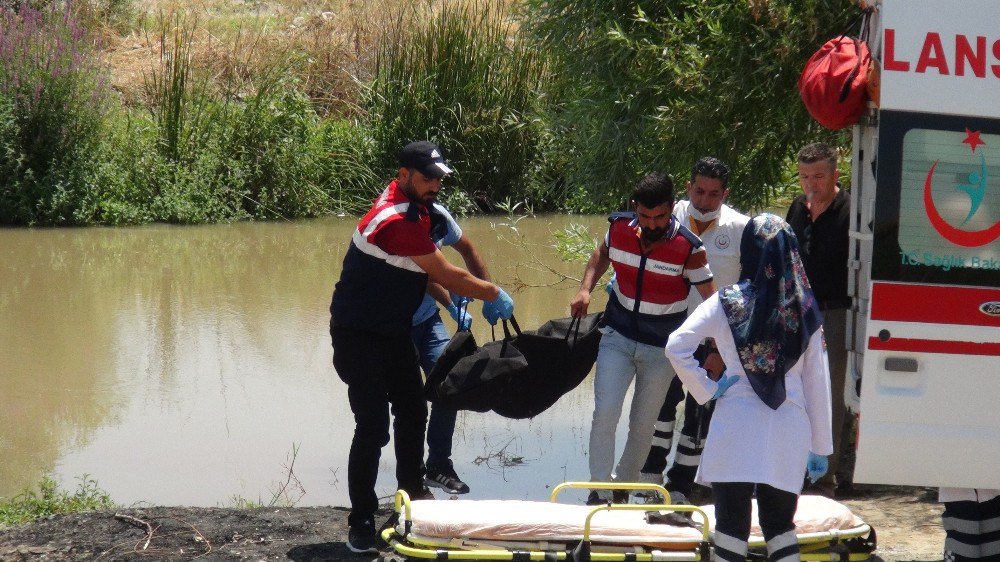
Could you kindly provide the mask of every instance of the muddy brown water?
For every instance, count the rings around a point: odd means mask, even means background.
[[[10,497],[49,474],[67,489],[75,489],[79,476],[89,475],[119,503],[147,502],[160,505],[229,506],[240,498],[268,503],[287,481],[290,471],[302,485],[285,487],[286,499],[301,505],[347,505],[346,465],[353,424],[345,389],[332,367],[327,305],[356,219],[347,217],[283,223],[246,223],[197,227],[157,226],[113,229],[0,229],[0,497]],[[592,406],[591,379],[533,420],[511,421],[492,414],[460,413],[452,458],[477,498],[544,499],[557,482],[587,479],[587,442]],[[510,220],[500,217],[466,219],[462,223],[487,260],[494,277],[513,294],[521,327],[532,328],[551,318],[566,316],[578,283],[562,276],[580,277],[584,264],[562,262],[554,249],[554,234],[574,222],[588,226],[594,239],[604,234],[605,218],[560,215]],[[377,491],[387,496],[396,486],[391,445],[383,454]],[[492,337],[476,304],[474,331],[479,342]],[[597,290],[594,309],[603,308],[607,296]],[[452,262],[461,262],[456,252],[445,250]]]

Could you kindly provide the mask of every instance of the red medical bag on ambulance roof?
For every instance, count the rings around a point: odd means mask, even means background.
[[[867,86],[871,57],[867,44],[861,40],[843,35],[825,43],[807,62],[799,81],[800,95],[809,113],[815,120],[828,129],[837,130],[857,123],[865,109],[867,97]]]

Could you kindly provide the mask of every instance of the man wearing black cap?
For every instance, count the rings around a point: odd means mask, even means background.
[[[424,140],[409,144],[399,154],[398,177],[392,180],[359,223],[345,257],[340,278],[332,295],[330,328],[334,354],[334,365],[339,377],[348,385],[348,395],[356,426],[349,456],[348,485],[352,508],[348,521],[350,527],[347,548],[356,553],[377,553],[374,515],[378,506],[375,490],[381,448],[389,442],[389,412],[392,407],[397,485],[415,499],[430,495],[424,486],[423,447],[427,415],[417,355],[411,337],[412,318],[424,296],[429,280],[455,293],[484,301],[483,314],[490,323],[513,315],[513,301],[502,289],[448,263],[430,236],[435,217],[433,203],[441,187],[441,178],[451,172],[438,147]]]

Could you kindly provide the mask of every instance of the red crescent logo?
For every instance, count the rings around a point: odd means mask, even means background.
[[[928,173],[925,181],[923,198],[926,212],[931,224],[940,235],[949,241],[963,247],[979,247],[990,243],[1000,237],[1000,221],[986,229],[978,231],[964,231],[950,225],[941,217],[934,204],[932,197],[932,177],[938,161],[935,161]]]

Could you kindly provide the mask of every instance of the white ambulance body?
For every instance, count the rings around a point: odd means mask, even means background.
[[[860,426],[855,477],[856,482],[933,486],[1000,488],[1000,0],[881,0],[873,17],[870,46],[881,71],[881,99],[855,128],[852,188],[852,240],[851,289],[856,300],[849,344],[855,371],[861,374]]]

